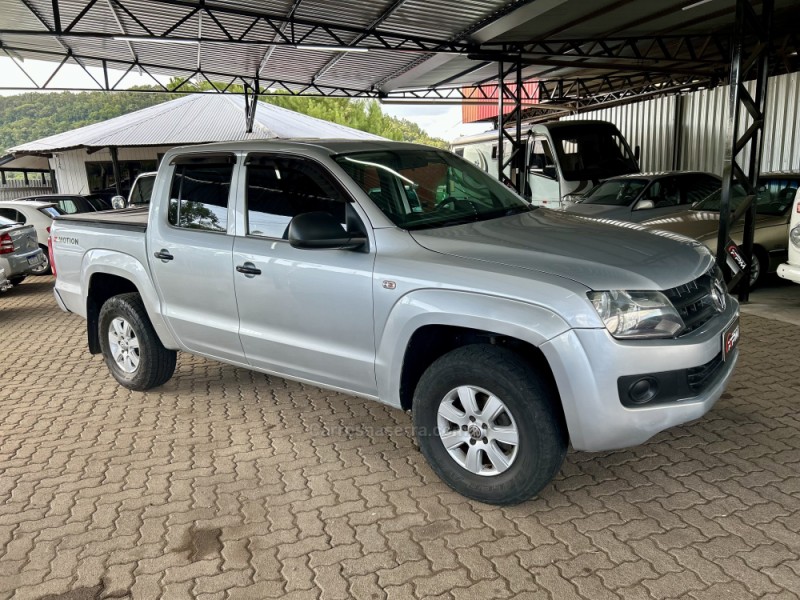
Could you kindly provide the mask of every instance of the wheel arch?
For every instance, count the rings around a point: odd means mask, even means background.
[[[161,314],[161,304],[156,291],[149,277],[149,273],[141,263],[130,255],[103,250],[89,251],[83,260],[82,275],[82,287],[86,303],[87,334],[90,353],[95,354],[100,352],[98,325],[100,309],[105,301],[114,296],[125,293],[134,292],[140,295],[148,316],[162,344],[169,349],[178,349],[178,344]]]
[[[545,356],[539,348],[541,344],[569,329],[568,323],[547,308],[499,297],[494,297],[468,292],[433,290],[423,290],[408,294],[392,308],[377,346],[376,375],[380,398],[390,404],[407,410],[411,408],[414,390],[423,372],[432,362],[445,353],[460,346],[476,343],[495,344],[510,348],[522,356],[534,366],[544,368],[551,378],[552,372]]]

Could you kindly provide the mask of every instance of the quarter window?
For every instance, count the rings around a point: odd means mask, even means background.
[[[311,212],[326,212],[334,216],[342,225],[346,224],[346,199],[322,167],[308,160],[291,157],[269,156],[250,156],[247,165],[247,235],[283,239],[288,239],[288,224],[295,215]]]
[[[200,164],[180,164],[176,165],[171,188],[168,216],[169,223],[182,228],[192,229],[223,233],[227,231],[229,194],[234,164],[229,163],[221,164],[204,163]]]

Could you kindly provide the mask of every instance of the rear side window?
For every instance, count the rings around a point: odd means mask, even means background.
[[[292,157],[270,156],[248,157],[247,170],[247,235],[283,239],[287,238],[289,223],[294,216],[309,212],[328,212],[344,225],[346,221],[346,201],[339,188],[321,166],[309,160]]]
[[[13,222],[18,223],[25,223],[26,221],[23,215],[14,209],[10,208],[0,208],[0,216],[1,216]]]
[[[204,163],[200,164],[176,164],[172,182],[168,212],[168,220],[170,224],[183,228],[222,233],[227,232],[229,192],[234,165],[230,163],[221,164]]]

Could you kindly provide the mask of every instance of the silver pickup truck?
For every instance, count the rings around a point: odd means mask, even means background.
[[[539,492],[558,473],[569,443],[577,450],[601,451],[639,444],[664,429],[703,416],[720,396],[738,358],[738,303],[727,294],[708,250],[701,244],[671,234],[655,235],[630,224],[599,221],[531,206],[498,181],[452,153],[417,145],[382,141],[270,142],[227,143],[173,149],[163,157],[150,207],[57,218],[52,231],[57,300],[61,308],[87,318],[89,352],[102,354],[113,376],[125,387],[140,391],[164,384],[173,374],[178,350],[356,395],[412,411],[414,431],[424,455],[440,478],[463,495],[488,503],[512,504]]]

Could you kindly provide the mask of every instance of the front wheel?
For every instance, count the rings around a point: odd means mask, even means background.
[[[176,366],[177,353],[164,347],[161,343],[151,323],[138,293],[128,293],[112,297],[103,304],[99,317],[99,335],[102,354],[109,369],[116,380],[123,386],[129,389],[141,391],[162,385],[172,377]]]
[[[556,391],[549,378],[540,373],[514,352],[500,347],[480,344],[467,346],[451,351],[434,362],[423,375],[416,389],[413,406],[414,424],[421,451],[439,477],[460,494],[485,503],[503,505],[517,504],[534,496],[550,482],[562,465],[567,450],[567,434]]]

